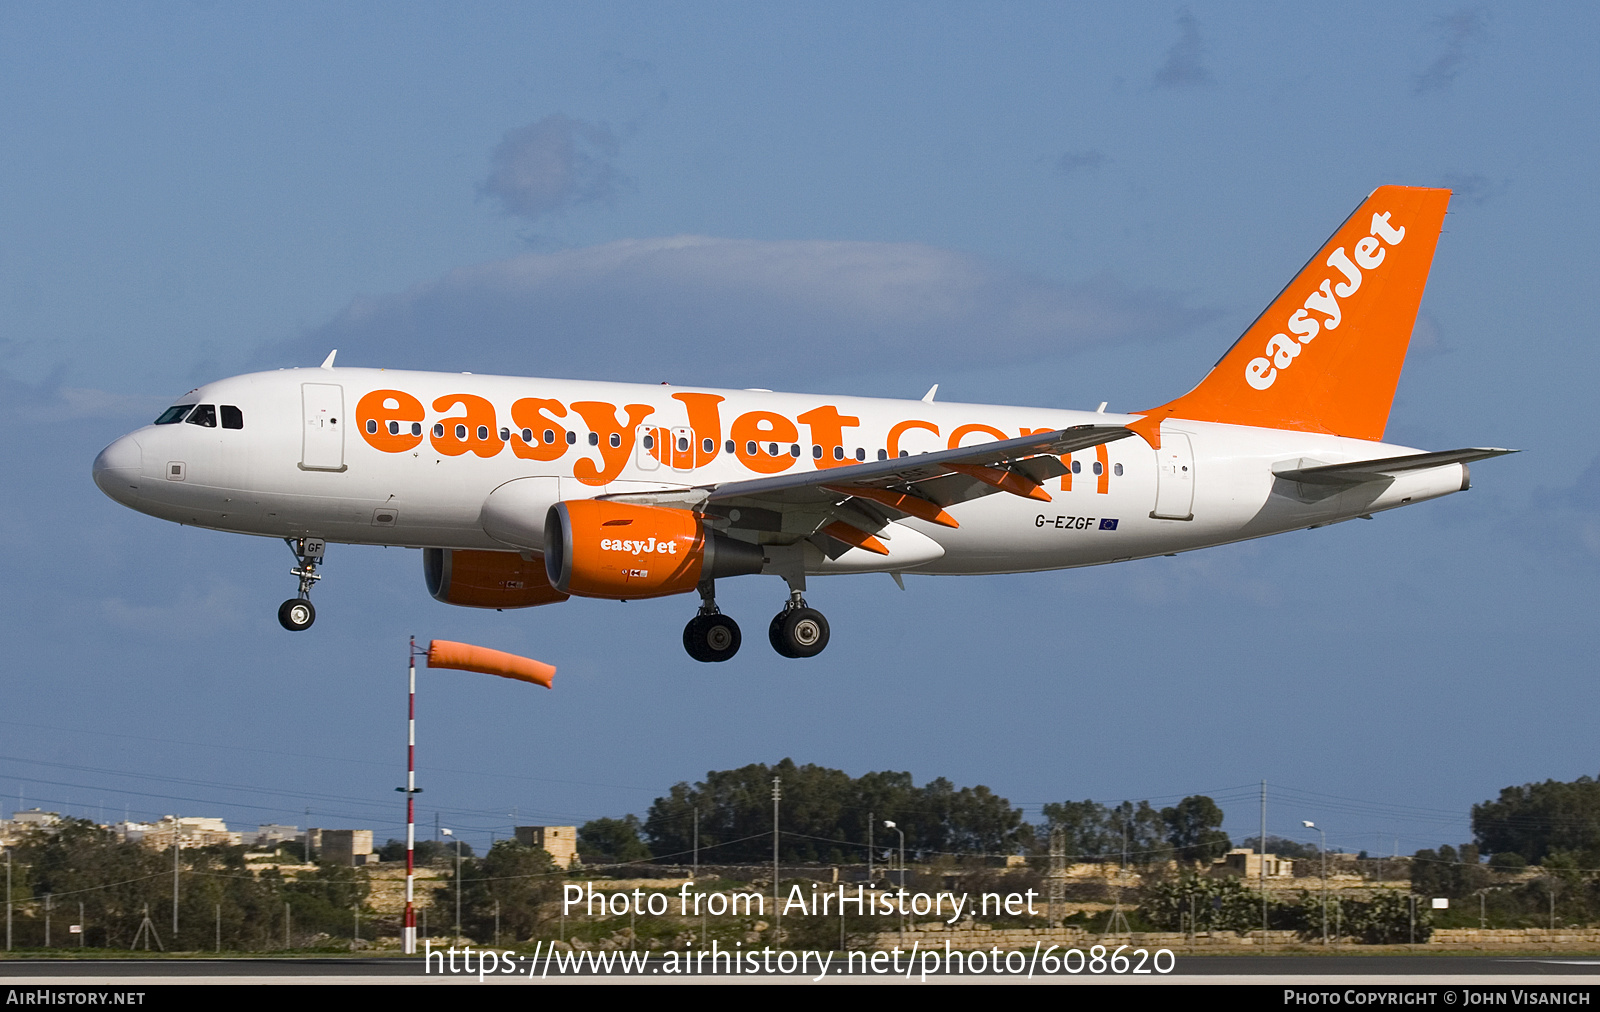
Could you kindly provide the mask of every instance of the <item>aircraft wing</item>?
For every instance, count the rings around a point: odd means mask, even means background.
[[[1454,450],[1433,452],[1337,464],[1274,470],[1274,476],[1285,480],[1317,485],[1350,486],[1389,479],[1400,472],[1474,461],[1512,453],[1517,450],[1497,448],[1466,448]]]
[[[764,541],[791,541],[822,533],[840,544],[828,546],[832,555],[855,546],[883,554],[882,544],[872,537],[896,520],[911,516],[948,527],[958,527],[944,507],[1002,491],[1047,502],[1051,499],[1041,484],[1068,472],[1060,456],[1135,434],[1122,425],[1082,425],[1059,430],[942,451],[672,491],[607,496],[618,500],[693,509],[704,514],[719,528],[754,532]]]

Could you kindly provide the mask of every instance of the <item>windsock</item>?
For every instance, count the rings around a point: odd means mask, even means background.
[[[551,688],[556,669],[552,666],[533,659],[470,644],[440,640],[431,640],[427,655],[429,667],[474,671],[532,683]]]

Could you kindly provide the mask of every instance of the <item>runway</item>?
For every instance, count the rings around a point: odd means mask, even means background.
[[[1180,956],[1170,974],[1128,974],[993,972],[960,974],[920,972],[903,959],[898,972],[850,972],[837,963],[820,975],[814,965],[806,973],[684,973],[660,957],[637,962],[625,970],[563,972],[561,967],[533,964],[512,973],[439,972],[425,973],[422,960],[412,958],[252,958],[131,960],[21,959],[0,961],[0,988],[159,988],[210,985],[232,988],[259,985],[518,985],[574,983],[740,983],[755,984],[858,983],[1035,984],[1167,986],[1171,985],[1322,988],[1444,989],[1574,987],[1585,992],[1600,990],[1600,957],[1571,956],[1409,955],[1286,956]]]

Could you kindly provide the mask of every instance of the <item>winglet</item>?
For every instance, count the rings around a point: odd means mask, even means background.
[[[321,364],[320,368],[325,369],[333,369],[335,358],[337,354],[337,349],[333,349]]]
[[[1185,395],[1149,411],[1147,418],[1171,417],[1381,440],[1450,198],[1450,190],[1384,185],[1372,193],[1255,321],[1198,386]]]

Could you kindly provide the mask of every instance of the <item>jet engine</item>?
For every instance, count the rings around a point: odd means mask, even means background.
[[[441,602],[462,606],[499,609],[528,607],[565,601],[569,595],[553,588],[547,579],[543,562],[537,559],[529,561],[517,552],[425,548],[423,553],[426,585],[431,595]]]
[[[549,583],[559,592],[582,596],[625,600],[666,596],[695,590],[705,580],[759,573],[765,561],[762,547],[710,531],[699,516],[687,510],[596,500],[572,500],[555,504],[546,515],[544,557]]]

